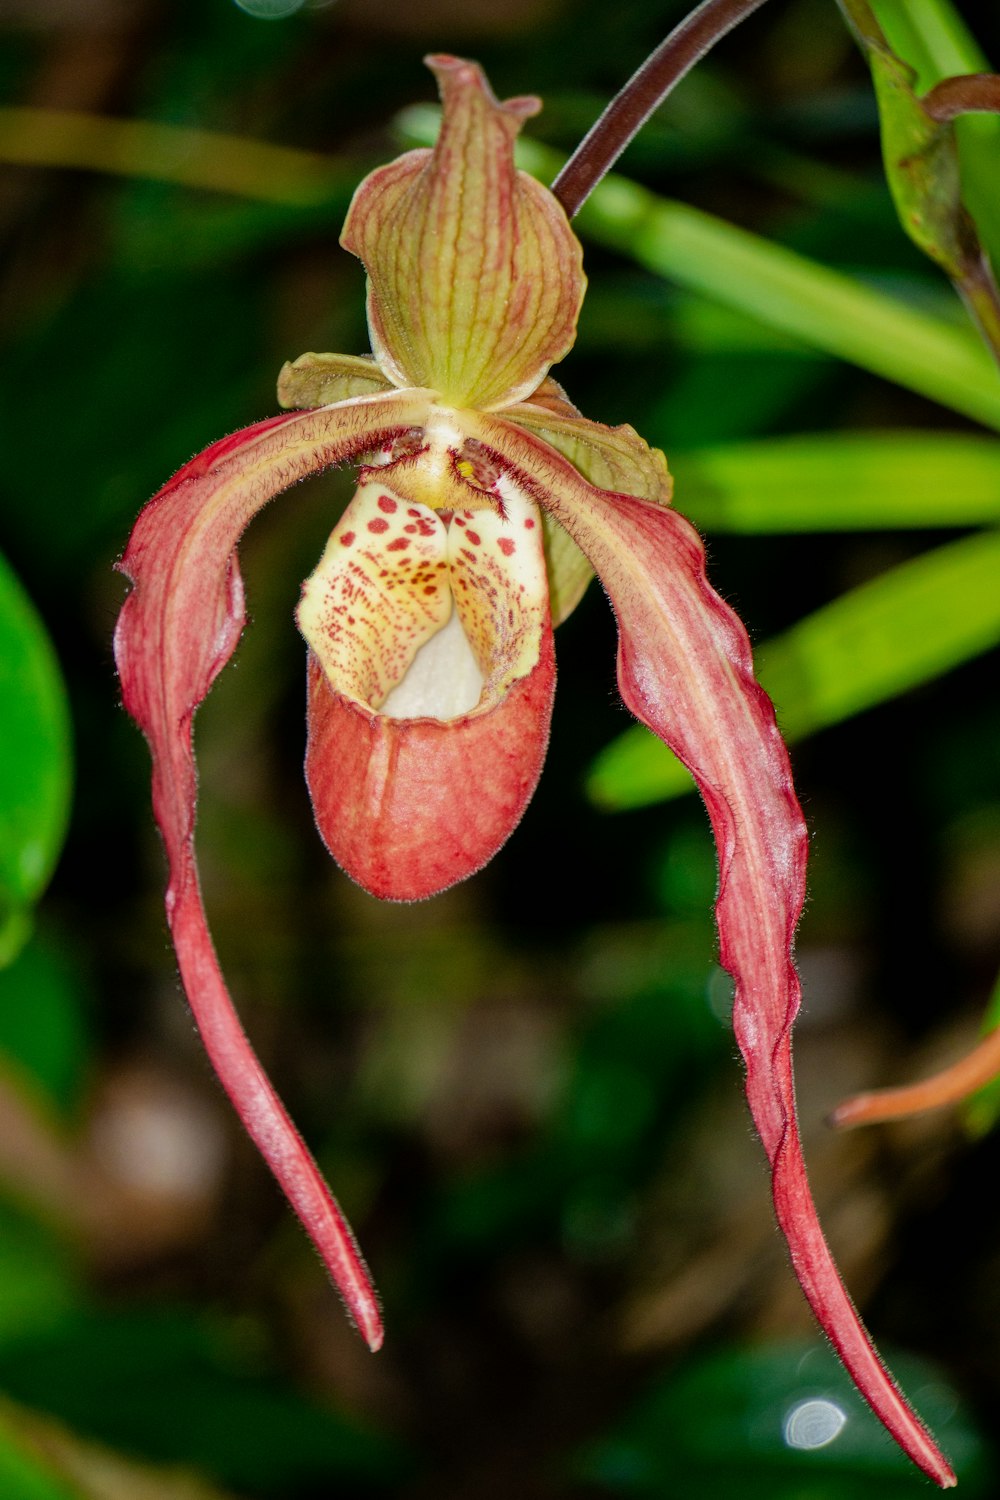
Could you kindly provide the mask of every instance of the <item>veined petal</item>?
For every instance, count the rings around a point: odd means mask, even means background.
[[[619,684],[625,703],[690,767],[704,796],[719,850],[720,880],[716,910],[722,962],[735,979],[734,1025],[747,1070],[747,1099],[769,1160],[777,1218],[787,1240],[795,1271],[812,1308],[865,1399],[911,1458],[944,1488],[955,1483],[950,1467],[887,1374],[845,1290],[820,1227],[808,1185],[796,1118],[789,1037],[801,994],[790,951],[803,899],[807,841],[786,755],[770,702],[754,681],[749,643],[741,623],[710,588],[704,572],[704,549],[692,526],[672,510],[625,495],[596,490],[547,445],[496,417],[470,418],[470,431],[497,460],[504,454],[512,479],[543,502],[588,555],[611,598],[619,624]]]
[[[537,435],[563,455],[591,484],[664,504],[671,502],[672,481],[663,452],[649,447],[631,426],[610,427],[588,420],[575,410],[556,381],[549,379],[527,401],[504,409],[502,417]],[[575,608],[593,575],[590,563],[570,537],[546,510],[544,519],[553,621],[558,626]]]
[[[456,513],[447,524],[440,516],[387,490],[373,470],[355,498],[304,591],[298,621],[310,645],[307,775],[318,827],[333,857],[360,885],[382,899],[419,899],[467,877],[489,860],[517,824],[538,780],[547,744],[554,686],[554,658],[539,514],[533,504],[513,495],[502,517],[490,509]],[[461,706],[434,693],[453,689],[453,671],[433,672],[439,646],[450,655],[457,647],[478,670],[479,699]],[[418,716],[396,717],[391,707],[416,672],[424,675]],[[449,622],[453,602],[461,631]]]
[[[284,408],[308,408],[321,406],[360,396],[386,392],[394,387],[371,356],[349,356],[308,352],[285,364],[279,374],[277,391],[279,404]]]
[[[216,1074],[314,1242],[358,1326],[373,1349],[382,1342],[381,1320],[374,1291],[347,1223],[250,1047],[222,978],[205,919],[194,852],[196,776],[192,744],[193,714],[234,650],[244,622],[243,593],[235,547],[246,526],[267,501],[300,478],[386,442],[424,420],[428,403],[421,392],[394,393],[269,419],[214,444],[186,465],[141,512],[120,567],[134,584],[116,625],[115,650],[125,706],[146,733],[153,759],[153,805],[170,864],[166,908],[185,990]]]
[[[536,434],[565,457],[595,487],[631,495],[661,504],[669,504],[672,497],[673,483],[664,454],[660,450],[650,447],[629,424],[612,427],[575,415],[563,415],[538,407],[531,401],[504,408],[503,417]]]
[[[372,347],[380,365],[395,384],[431,387],[453,406],[494,407],[522,399],[537,387],[550,366],[571,348],[585,284],[580,246],[558,201],[539,183],[513,166],[513,142],[524,120],[539,111],[539,100],[526,97],[498,103],[477,65],[444,55],[427,58],[439,84],[445,112],[435,149],[413,151],[371,174],[355,192],[340,243],[364,262],[369,278],[368,313]]]

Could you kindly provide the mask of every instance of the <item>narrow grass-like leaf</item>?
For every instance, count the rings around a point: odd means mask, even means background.
[[[791,742],[841,721],[938,676],[1000,642],[1000,532],[992,531],[963,539],[925,554],[838,598],[758,649],[758,679],[774,700],[785,739]],[[681,795],[694,787],[688,773],[649,732],[634,726],[597,756],[586,787],[592,800],[608,810],[634,808]]]
[[[702,530],[740,534],[958,527],[1000,523],[1000,443],[988,438],[946,432],[894,431],[855,435],[820,434],[751,441],[670,454],[681,508]]]
[[[670,281],[734,307],[826,354],[844,359],[987,425],[1000,430],[1000,374],[971,329],[951,324],[773,242],[689,206],[665,199],[622,177],[610,174],[593,192],[575,221],[584,237],[616,250]],[[520,166],[547,181],[556,175],[563,158],[534,142],[522,142],[517,158]],[[435,138],[437,114],[424,107],[406,111],[400,120],[405,139],[422,143]]]
[[[607,178],[580,213],[580,230],[592,239],[628,255],[643,266],[687,288],[717,298],[817,348],[902,385],[989,426],[1000,427],[1000,376],[975,336],[788,249],[686,205],[671,202],[621,178]]]

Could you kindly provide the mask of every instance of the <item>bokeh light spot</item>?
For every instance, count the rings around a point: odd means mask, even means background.
[[[238,7],[248,14],[256,18],[268,20],[281,19],[291,15],[303,8],[306,0],[234,0]]]
[[[784,1426],[784,1438],[788,1447],[803,1450],[812,1450],[824,1447],[834,1440],[841,1432],[848,1418],[841,1407],[831,1400],[819,1398],[802,1401],[793,1406],[786,1415]]]

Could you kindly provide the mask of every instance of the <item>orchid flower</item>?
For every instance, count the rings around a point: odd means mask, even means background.
[[[571,611],[595,570],[618,618],[618,681],[625,704],[691,768],[705,799],[719,850],[718,924],[722,962],[735,979],[734,1019],[752,1115],[771,1166],[775,1210],[806,1298],[866,1400],[912,1459],[943,1487],[955,1482],[950,1468],[887,1374],[844,1290],[810,1197],[796,1119],[789,1035],[800,997],[790,949],[803,898],[807,836],[771,704],[754,680],[747,632],[706,581],[703,543],[673,508],[666,461],[628,426],[611,428],[582,418],[547,371],[570,350],[585,285],[580,247],[556,198],[513,165],[514,138],[540,102],[526,96],[499,103],[474,63],[431,56],[445,110],[435,149],[413,151],[368,176],[353,197],[341,243],[366,265],[372,357],[306,354],[282,370],[278,398],[288,410],[215,443],[187,464],[142,511],[120,566],[132,582],[114,640],[125,705],[144,730],[153,754],[153,805],[170,864],[166,908],[185,991],[217,1075],[314,1242],[358,1327],[374,1350],[383,1338],[377,1299],[347,1223],[250,1047],[220,973],[202,906],[194,849],[196,779],[192,716],[237,645],[245,615],[236,547],[249,521],[271,498],[303,477],[346,462],[358,466],[358,488],[303,589],[297,620],[309,648],[307,780],[321,837],[343,869],[374,896],[398,900],[426,897],[473,873],[495,854],[520,819],[543,767],[554,692],[553,628]]]

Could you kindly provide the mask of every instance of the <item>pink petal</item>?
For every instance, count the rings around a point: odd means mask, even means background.
[[[750,645],[741,622],[706,581],[703,545],[691,525],[670,509],[592,487],[548,445],[496,418],[480,417],[468,429],[485,444],[495,462],[505,455],[510,478],[535,496],[568,531],[590,560],[610,596],[619,624],[619,683],[625,703],[691,768],[705,799],[719,849],[720,879],[716,909],[722,962],[735,979],[734,1026],[747,1069],[747,1099],[771,1165],[774,1203],[800,1285],[858,1388],[902,1448],[943,1488],[955,1483],[953,1472],[886,1372],[848,1296],[823,1236],[808,1185],[796,1118],[791,1059],[791,1029],[801,994],[790,950],[804,895],[807,840],[785,750],[769,700],[753,679]]]
[[[382,1341],[381,1319],[375,1295],[348,1225],[245,1038],[221,975],[204,916],[194,851],[196,776],[192,746],[192,721],[196,709],[235,648],[244,622],[243,593],[235,547],[247,524],[269,499],[302,477],[381,445],[425,419],[426,402],[420,393],[407,392],[348,401],[332,407],[268,419],[216,443],[186,465],[141,512],[120,567],[134,584],[119,618],[114,644],[125,706],[145,731],[153,757],[153,806],[170,861],[166,908],[185,990],[216,1073],[318,1249],[361,1332],[374,1350]]]
[[[538,781],[547,745],[555,675],[540,519],[534,506],[515,497],[502,519],[492,508],[456,512],[448,525],[428,507],[408,502],[387,488],[374,469],[359,490],[303,593],[298,622],[310,644],[307,776],[319,829],[334,859],[363,887],[382,899],[420,899],[464,879],[488,861],[516,826]],[[440,644],[448,652],[454,639],[477,677],[470,700],[458,709],[451,699],[451,657],[409,708],[397,711],[392,705]],[[453,600],[459,619],[447,628]]]

